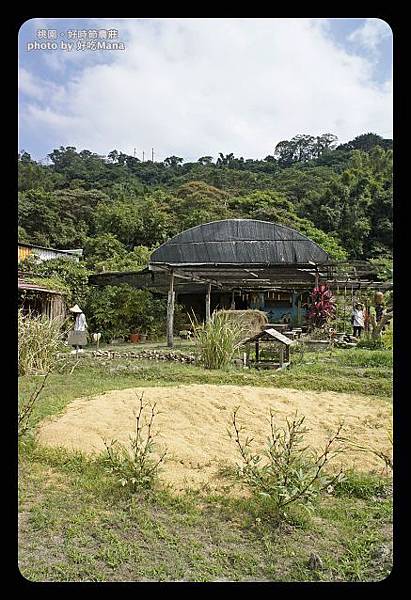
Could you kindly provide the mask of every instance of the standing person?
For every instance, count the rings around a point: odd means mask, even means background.
[[[354,306],[352,314],[353,336],[360,338],[364,327],[364,310],[363,304],[358,302]]]
[[[68,310],[76,315],[74,327],[73,331],[70,332],[69,341],[70,345],[74,346],[72,353],[81,352],[85,352],[81,347],[87,345],[87,323],[86,318],[81,308],[77,304]]]

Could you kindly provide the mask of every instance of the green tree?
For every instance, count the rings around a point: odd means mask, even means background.
[[[183,159],[179,157],[173,155],[164,159],[164,161],[163,161],[166,166],[170,168],[175,168],[182,164],[183,163]]]
[[[349,253],[350,258],[365,258],[381,252],[381,247],[385,247],[388,251],[392,249],[392,152],[374,148],[369,154],[358,150],[353,152],[349,168],[331,182],[322,194],[317,196],[313,204],[314,224],[327,232],[335,232]]]
[[[283,140],[278,143],[275,148],[274,155],[280,165],[284,167],[290,166],[294,163],[304,163],[313,159],[318,158],[325,152],[333,149],[338,138],[333,134],[327,133],[319,136],[315,136],[300,134],[296,135],[290,140]]]
[[[57,231],[59,227],[59,207],[58,202],[54,195],[41,189],[37,189],[19,193],[18,204],[18,224],[26,233],[26,242],[28,239],[32,243],[47,246],[51,245],[55,241]]]
[[[145,246],[136,246],[132,251],[121,254],[114,254],[110,257],[104,260],[96,261],[94,265],[94,269],[96,272],[119,271],[139,271],[148,266],[150,256],[154,249],[155,248],[149,248]]]
[[[231,212],[228,208],[228,202],[229,196],[226,192],[200,181],[193,181],[180,186],[175,193],[175,198],[172,208],[174,219],[176,233],[188,228],[204,223],[231,217]]]
[[[392,139],[383,139],[380,135],[373,133],[366,133],[358,136],[352,140],[344,144],[340,145],[337,149],[350,150],[361,150],[367,152],[378,146],[386,150],[392,149]]]
[[[104,233],[95,237],[91,237],[87,239],[84,250],[84,257],[88,266],[92,268],[98,263],[113,259],[114,257],[118,259],[123,258],[126,254],[126,249],[122,243],[111,233]]]
[[[202,165],[207,165],[212,164],[213,157],[211,156],[203,156],[205,157],[200,157],[197,162],[201,164]]]
[[[19,264],[19,270],[26,272],[30,277],[41,278],[54,279],[56,283],[61,282],[61,289],[68,290],[67,301],[72,304],[77,303],[81,306],[85,303],[89,292],[88,279],[90,272],[84,263],[63,258],[53,259],[41,262],[30,257]]]
[[[107,286],[100,288],[92,288],[86,306],[86,312],[90,330],[96,332],[101,332],[104,339],[108,341],[113,337],[127,336],[134,331],[157,335],[165,334],[166,301],[162,299],[156,299],[149,291],[136,289],[128,285],[120,286]]]
[[[343,260],[347,258],[345,250],[336,238],[332,235],[328,235],[316,227],[310,220],[299,217],[295,211],[294,205],[281,194],[274,192],[264,192],[258,191],[243,197],[237,198],[231,200],[231,205],[236,207],[236,213],[239,209],[243,217],[272,222],[282,225],[290,227],[307,236],[321,247],[335,260]]]
[[[144,245],[149,246],[160,243],[166,239],[170,224],[169,216],[156,196],[152,195],[133,199],[125,198],[114,203],[101,203],[95,211],[96,231],[98,235],[110,233],[118,239],[124,246],[130,250],[136,246]]]
[[[59,180],[59,177],[52,173],[48,167],[40,164],[33,160],[27,152],[22,151],[19,155],[18,160],[18,189],[22,192],[34,189],[41,189],[48,191],[53,190]]]

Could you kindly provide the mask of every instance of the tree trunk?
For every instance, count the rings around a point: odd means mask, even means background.
[[[372,327],[372,339],[376,339],[381,336],[383,327],[391,320],[393,316],[393,312],[389,312],[389,313],[384,314],[381,319],[378,323],[375,321],[375,317],[373,316],[371,321]]]

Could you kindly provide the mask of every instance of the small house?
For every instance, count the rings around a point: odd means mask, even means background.
[[[290,363],[290,347],[296,343],[280,332],[273,328],[269,328],[264,330],[257,334],[243,341],[246,348],[245,357],[245,363],[259,368],[263,368],[282,369],[288,367]],[[256,346],[253,360],[252,357],[252,345]]]
[[[19,277],[18,282],[18,286],[19,306],[25,314],[29,312],[37,316],[41,315],[45,315],[50,319],[61,317],[65,317],[66,313],[66,303],[64,293],[60,291],[51,289],[47,287],[31,283]]]
[[[42,278],[36,277],[36,282],[30,281],[30,274],[19,270],[18,273],[18,304],[24,313],[30,313],[36,315],[45,315],[51,319],[61,317],[65,317],[67,310],[66,294],[64,292],[50,288],[47,284],[46,280],[41,281]],[[29,257],[34,257],[41,262],[58,258],[63,258],[71,261],[78,262],[83,253],[83,249],[61,250],[25,243],[18,242],[18,265]]]
[[[35,256],[38,260],[42,261],[59,258],[62,258],[78,262],[83,254],[83,249],[57,249],[19,242],[18,245],[18,262],[20,262],[31,256]]]

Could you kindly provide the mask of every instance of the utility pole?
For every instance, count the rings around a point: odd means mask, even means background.
[[[144,162],[144,150],[142,153],[142,162]]]
[[[134,148],[134,157],[136,157],[136,148]]]
[[[154,148],[152,148],[152,153],[151,151],[152,157],[152,162],[154,162]]]

